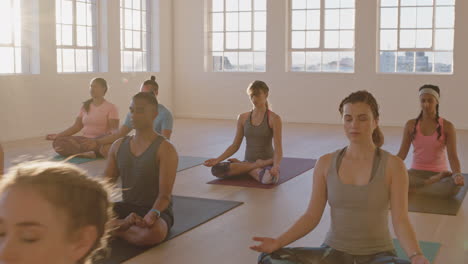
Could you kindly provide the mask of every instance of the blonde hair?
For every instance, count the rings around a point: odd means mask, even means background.
[[[250,83],[247,89],[247,93],[250,95],[257,95],[260,91],[264,93],[266,95],[268,95],[269,92],[269,88],[266,83],[262,81],[257,80],[251,83]],[[270,110],[270,108],[268,100],[266,102],[266,106],[267,110]]]
[[[342,101],[340,104],[339,109],[340,114],[343,115],[343,111],[344,105],[350,103],[352,104],[361,102],[367,104],[370,108],[373,115],[374,119],[379,120],[379,106],[375,98],[372,94],[364,90],[359,91],[352,93],[344,99]],[[372,134],[372,138],[373,142],[377,147],[381,147],[384,143],[384,136],[382,132],[378,126],[374,130]]]
[[[35,190],[56,208],[64,211],[68,218],[67,231],[72,235],[74,231],[86,226],[92,226],[96,227],[97,235],[97,239],[87,254],[78,261],[79,264],[88,263],[93,259],[97,259],[106,253],[107,241],[110,235],[110,221],[113,217],[112,204],[110,200],[110,187],[98,181],[87,176],[86,172],[76,166],[67,163],[59,162],[40,162],[36,161],[20,164],[14,167],[5,175],[0,184],[0,192],[4,192],[9,189],[17,187],[24,187],[31,188]]]

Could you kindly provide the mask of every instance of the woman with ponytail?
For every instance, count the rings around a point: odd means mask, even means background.
[[[439,108],[440,90],[438,86],[427,84],[419,88],[419,98],[421,109],[420,113],[416,119],[409,120],[406,124],[400,149],[397,155],[403,160],[407,157],[411,145],[413,145],[413,159],[411,168],[408,172],[410,181],[410,191],[419,194],[446,197],[455,196],[464,184],[464,178],[461,173],[461,169],[456,147],[456,131],[454,125],[447,120],[439,116]],[[448,155],[448,160],[452,171],[448,171],[447,157],[446,152]]]
[[[339,107],[345,133],[349,141],[348,146],[323,156],[319,159],[314,170],[312,193],[307,210],[291,228],[277,238],[256,237],[252,239],[260,243],[250,248],[261,253],[258,264],[345,264],[361,263],[384,264],[430,264],[423,255],[408,217],[407,202],[408,181],[405,166],[399,158],[380,148],[383,143],[383,135],[378,127],[379,117],[379,109],[375,98],[368,91],[359,91],[351,94],[342,101]],[[321,220],[327,201],[330,206],[331,226],[322,247],[312,248],[282,248],[314,230]],[[395,232],[411,262],[397,258],[388,226],[389,205],[391,205],[392,222]]]
[[[119,117],[117,107],[113,104],[104,99],[104,97],[108,89],[106,80],[99,78],[94,78],[90,84],[90,89],[91,99],[84,102],[76,119],[74,124],[65,130],[57,134],[50,134],[46,136],[46,140],[53,140],[53,146],[55,151],[59,154],[64,156],[77,155],[89,158],[95,158],[100,155],[105,156],[111,144],[98,144],[94,141],[88,139],[93,139],[105,136],[113,131],[118,129],[119,121]],[[82,136],[72,136],[81,131]]]
[[[282,159],[282,124],[280,116],[270,110],[267,99],[269,94],[269,87],[262,81],[254,81],[248,86],[247,93],[250,98],[253,108],[250,112],[243,113],[238,116],[236,135],[232,144],[218,157],[205,161],[204,165],[208,167],[212,167],[212,174],[219,178],[227,178],[247,173],[256,180],[263,184],[274,184],[278,182],[280,171],[280,163]],[[244,137],[246,138],[245,161],[240,161],[232,158],[225,162],[223,161],[233,155],[239,149]],[[274,140],[274,149],[272,144]]]

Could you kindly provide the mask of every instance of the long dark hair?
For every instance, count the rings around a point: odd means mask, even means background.
[[[95,78],[90,82],[92,83],[96,83],[100,86],[104,88],[105,90],[104,94],[107,92],[108,88],[106,80],[102,78]],[[83,102],[83,106],[84,110],[88,113],[90,109],[90,106],[93,100],[92,98],[91,98]]]
[[[339,111],[342,116],[343,112],[344,105],[350,103],[352,104],[361,102],[367,104],[370,108],[372,112],[374,119],[379,120],[379,106],[376,100],[372,94],[367,91],[363,90],[362,91],[352,92],[349,96],[342,100],[339,106]],[[373,142],[376,146],[380,148],[384,143],[384,136],[382,132],[378,126],[374,130],[372,134],[372,138]]]
[[[143,86],[148,85],[152,86],[152,88],[151,92],[153,92],[158,91],[159,87],[158,83],[156,81],[156,77],[152,75],[150,78],[150,80],[146,80],[143,84]]]
[[[437,140],[438,139],[439,140],[442,134],[441,127],[439,123],[439,103],[437,103],[436,108],[436,115],[435,120],[437,124],[437,126],[436,130],[438,134]],[[416,121],[412,132],[410,136],[412,142],[415,138],[416,134],[416,128],[418,123],[422,117],[423,113],[422,109],[420,112],[420,113],[416,119]],[[419,88],[419,91],[426,88],[432,89],[437,92],[437,93],[440,97],[440,89],[438,86],[429,84],[425,84]]]

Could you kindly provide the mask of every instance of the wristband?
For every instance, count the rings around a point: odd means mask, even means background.
[[[159,210],[155,209],[151,209],[150,212],[152,212],[156,214],[159,219],[161,215],[161,212]]]
[[[417,256],[420,255],[422,256],[423,254],[421,252],[417,252],[417,251],[413,253],[409,256],[410,261],[411,259],[412,261],[412,258]]]

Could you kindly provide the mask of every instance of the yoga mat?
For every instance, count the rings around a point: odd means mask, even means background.
[[[173,206],[175,222],[166,241],[176,237],[222,214],[244,203],[235,201],[217,200],[191,197],[177,196],[173,196]],[[120,263],[136,256],[151,248],[151,247],[142,248],[130,244],[121,239],[117,239],[110,242],[111,253],[108,258],[94,262],[92,263],[103,264],[115,264]]]
[[[287,157],[282,159],[280,170],[280,178],[277,184],[262,184],[252,178],[251,176],[247,175],[236,176],[231,178],[225,179],[215,179],[207,183],[210,184],[229,185],[233,186],[248,187],[270,189],[275,187],[315,167],[316,159],[290,158]]]
[[[201,157],[187,156],[179,156],[179,161],[178,165],[177,172],[184,170],[203,164],[208,158]]]
[[[433,197],[425,195],[409,194],[408,205],[409,203],[409,211],[412,212],[428,213],[433,214],[451,215],[455,216],[458,212],[468,190],[468,174],[463,174],[465,179],[465,185],[463,186],[455,197],[444,198],[438,197]]]
[[[432,264],[439,250],[441,245],[440,243],[432,242],[419,241],[419,244],[424,255],[429,261]],[[406,254],[404,250],[402,249],[400,244],[398,240],[397,239],[393,239],[398,258],[404,259],[409,261],[409,259]]]
[[[93,161],[104,159],[101,157],[93,159],[87,158],[78,157],[74,157],[68,160],[67,161],[67,162],[75,164],[80,164]],[[52,158],[53,161],[62,161],[66,159],[68,157],[60,156],[62,155],[57,155]]]

